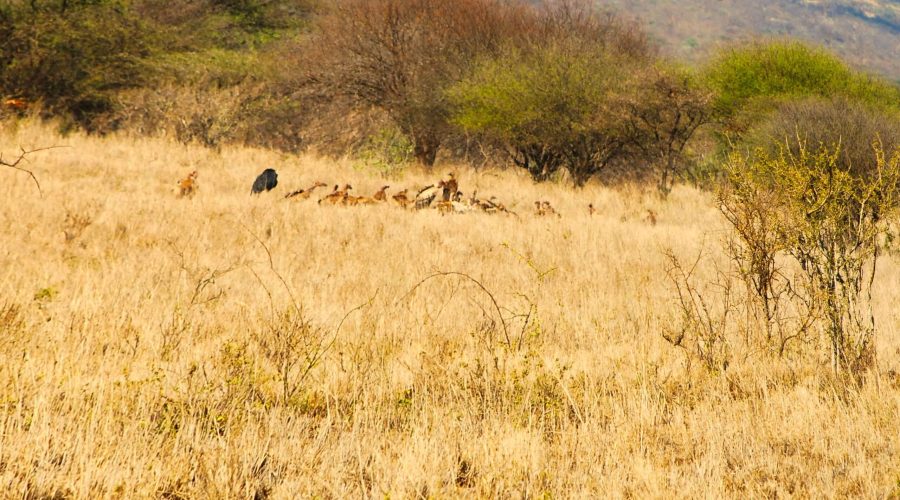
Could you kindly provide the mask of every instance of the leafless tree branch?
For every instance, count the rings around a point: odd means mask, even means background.
[[[43,198],[43,194],[41,186],[33,171],[20,166],[19,165],[21,162],[27,160],[27,156],[34,153],[48,150],[68,147],[70,146],[51,146],[49,147],[39,148],[28,150],[21,148],[18,156],[15,160],[9,161],[3,159],[2,153],[0,153],[0,166],[6,167],[27,173],[31,178],[35,184],[39,192],[40,197]]]

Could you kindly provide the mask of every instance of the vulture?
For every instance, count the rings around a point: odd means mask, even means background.
[[[391,197],[395,203],[404,208],[408,206],[410,202],[407,195],[408,189],[404,189]]]
[[[545,201],[541,202],[542,215],[554,215],[561,218],[561,216],[552,206],[549,201]]]
[[[429,185],[418,192],[415,198],[415,205],[416,210],[430,207],[432,203],[436,198],[438,194],[444,192],[445,183],[442,179],[437,185]]]
[[[376,201],[382,202],[386,201],[386,190],[391,187],[386,185],[381,187],[380,190],[375,193],[372,198]]]
[[[273,189],[277,186],[277,172],[273,169],[269,168],[264,170],[256,179],[253,184],[251,191],[251,194],[258,194],[264,191],[269,191]]]
[[[456,179],[454,174],[452,172],[447,174],[447,179],[443,181],[442,200],[445,201],[450,201],[454,199],[459,191],[458,188],[458,183]]]
[[[179,181],[179,197],[191,197],[196,192],[197,188],[197,180],[198,172],[195,170],[185,178]]]
[[[286,195],[285,198],[289,198],[308,199],[316,188],[328,186],[324,183],[320,182],[316,182],[311,186],[307,189],[300,189],[292,192]]]
[[[328,195],[319,201],[320,205],[323,202],[329,203],[333,205],[340,203],[346,204],[347,200],[349,197],[348,192],[352,189],[352,185],[346,184],[342,189],[338,189],[338,185],[335,185],[334,190]]]

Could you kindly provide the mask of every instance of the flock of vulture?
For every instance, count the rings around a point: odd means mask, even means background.
[[[391,186],[383,186],[371,196],[356,196],[351,194],[352,186],[347,183],[343,186],[335,185],[331,192],[318,199],[319,205],[351,206],[372,205],[392,203],[402,208],[419,210],[431,208],[443,214],[475,212],[517,214],[509,209],[494,196],[486,199],[478,199],[476,190],[466,198],[460,188],[454,173],[448,173],[444,179],[418,190],[413,196],[407,188],[389,196],[387,191]],[[255,195],[274,189],[278,183],[278,175],[274,169],[266,169],[255,179],[250,194]],[[307,188],[295,190],[285,195],[285,199],[298,200],[310,199],[319,188],[328,187],[324,182],[316,182]],[[195,170],[179,182],[179,196],[190,197],[197,191],[197,173]],[[548,201],[534,201],[535,214],[541,216],[560,216]]]

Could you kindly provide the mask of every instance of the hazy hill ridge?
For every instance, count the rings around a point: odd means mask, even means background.
[[[756,36],[791,36],[819,43],[838,53],[857,67],[875,71],[894,80],[900,79],[900,0],[610,0],[605,5],[645,20],[652,34],[660,38],[674,54],[693,60],[700,59],[712,49],[728,41],[744,39]]]

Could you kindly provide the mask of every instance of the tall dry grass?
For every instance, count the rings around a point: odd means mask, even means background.
[[[24,122],[1,124],[0,149],[8,155],[20,146],[68,145],[29,157],[44,190],[42,199],[26,174],[0,168],[0,483],[9,498],[522,497],[822,497],[897,495],[900,478],[900,334],[898,260],[886,259],[878,277],[879,373],[858,391],[840,391],[815,357],[784,361],[740,356],[724,374],[711,373],[663,340],[662,333],[678,319],[662,250],[668,248],[687,260],[705,246],[709,255],[698,275],[712,279],[723,226],[710,195],[680,187],[665,201],[639,191],[535,185],[511,172],[457,170],[463,190],[496,195],[521,216],[441,215],[432,211],[413,213],[385,206],[335,208],[281,199],[284,192],[313,182],[346,183],[369,195],[385,182],[341,163],[239,148],[216,151],[152,139],[59,137],[50,128]],[[266,166],[278,169],[281,183],[273,193],[250,197],[252,179]],[[199,170],[199,193],[189,200],[175,197],[176,181],[194,169]],[[536,218],[529,209],[536,198],[553,201],[563,218]],[[388,182],[397,188],[424,185],[431,177],[415,172]],[[657,225],[648,223],[646,210],[657,212]],[[587,215],[590,201],[599,214]]]

